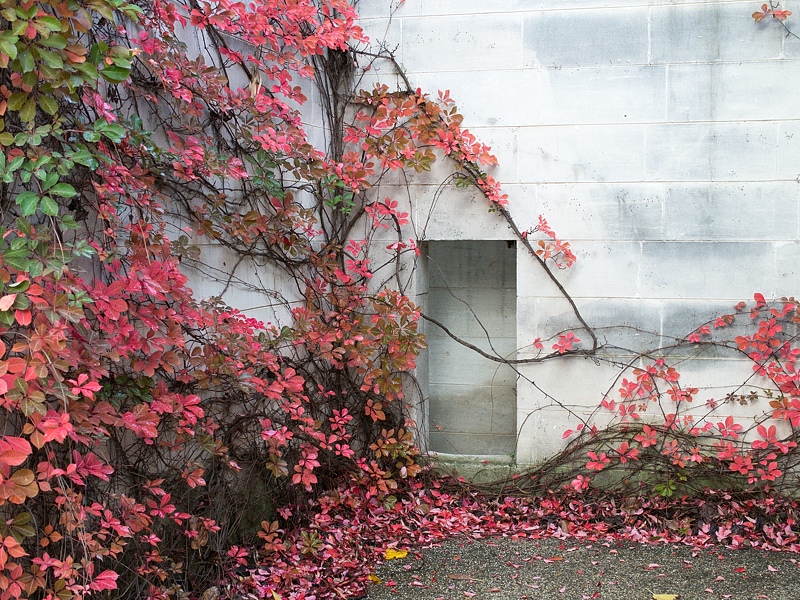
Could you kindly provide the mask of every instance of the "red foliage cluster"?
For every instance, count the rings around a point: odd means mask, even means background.
[[[756,22],[760,22],[771,16],[772,18],[782,22],[786,20],[792,13],[790,10],[780,9],[780,4],[776,2],[770,2],[770,4],[763,4],[760,11],[755,11],[751,16]]]
[[[800,349],[794,332],[800,321],[800,303],[791,297],[769,304],[762,294],[756,294],[750,308],[743,302],[736,306],[736,312],[716,319],[698,328],[677,345],[661,350],[661,357],[648,356],[622,370],[613,387],[601,402],[601,411],[563,434],[566,439],[575,436],[572,449],[588,444],[584,469],[593,472],[623,470],[627,479],[633,471],[647,474],[657,492],[666,497],[673,495],[678,487],[685,486],[696,491],[705,486],[719,485],[723,480],[727,489],[746,489],[793,491],[791,482],[785,475],[797,468],[797,427],[800,422]],[[679,370],[669,364],[687,361],[687,350],[722,352],[752,366],[752,375],[721,398],[704,397],[699,388],[684,383]],[[577,490],[586,489],[591,478],[582,472],[570,484]],[[611,413],[610,427],[600,431],[593,418]],[[740,416],[739,406],[748,406],[746,419]]]

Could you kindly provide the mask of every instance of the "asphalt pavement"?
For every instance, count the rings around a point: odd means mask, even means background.
[[[612,600],[800,600],[800,555],[786,552],[770,552],[752,548],[732,550],[722,546],[699,548],[676,545],[641,545],[624,542],[583,543],[575,538],[512,539],[507,537],[473,540],[464,538],[449,540],[436,547],[411,550],[406,557],[387,561],[377,567],[375,575],[380,581],[372,586],[367,596],[368,600],[412,599],[419,600],[483,599]]]

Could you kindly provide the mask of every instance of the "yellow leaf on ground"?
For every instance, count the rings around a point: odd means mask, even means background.
[[[385,560],[401,559],[405,558],[408,554],[408,550],[399,550],[392,548],[387,548],[384,553]]]
[[[382,583],[382,580],[376,575],[371,573],[368,577],[369,581],[378,584]]]
[[[273,600],[282,600],[281,596],[279,595],[273,590],[272,592]]]
[[[678,600],[679,596],[675,594],[653,594],[652,598],[654,599],[652,600]]]

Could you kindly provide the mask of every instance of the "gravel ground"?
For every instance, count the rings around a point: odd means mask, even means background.
[[[698,550],[692,547],[671,545],[651,546],[629,544],[585,543],[570,539],[511,540],[507,537],[483,540],[451,540],[437,547],[409,553],[406,558],[387,561],[375,570],[382,583],[373,585],[366,598],[372,600],[418,599],[422,600],[475,598],[496,600],[517,599],[579,600],[598,598],[604,600],[652,600],[655,594],[675,594],[681,600],[731,599],[800,600],[800,555],[752,550],[731,550],[721,547]]]

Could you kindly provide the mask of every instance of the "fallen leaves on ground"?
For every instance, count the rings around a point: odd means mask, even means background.
[[[333,589],[327,582],[339,581],[337,587],[350,596],[362,595],[366,587],[376,584],[375,565],[382,561],[406,558],[410,552],[399,548],[411,546],[421,548],[464,534],[474,539],[502,536],[515,540],[551,538],[578,541],[582,544],[633,542],[643,544],[675,543],[701,550],[719,547],[800,552],[800,530],[793,516],[800,511],[800,502],[783,498],[743,497],[709,491],[699,498],[669,499],[644,495],[636,500],[636,511],[622,510],[632,504],[608,492],[588,491],[578,494],[562,492],[535,498],[484,499],[479,494],[449,487],[447,480],[410,481],[404,489],[394,491],[395,502],[390,505],[356,487],[339,490],[333,499],[323,499],[301,529],[294,532],[286,525],[285,550],[274,551],[261,562],[249,578],[236,575],[243,588],[265,586],[257,578],[288,598],[293,591]],[[313,553],[304,553],[301,530],[314,532],[324,543]],[[562,554],[534,557],[546,563],[566,560]],[[684,526],[679,532],[668,524],[678,513]],[[735,567],[731,572],[745,576],[746,567]],[[291,514],[302,514],[302,507],[296,506]],[[692,563],[684,559],[683,568],[692,568]],[[644,568],[659,569],[654,562]],[[479,581],[470,575],[464,580]],[[382,585],[398,585],[387,580]]]

